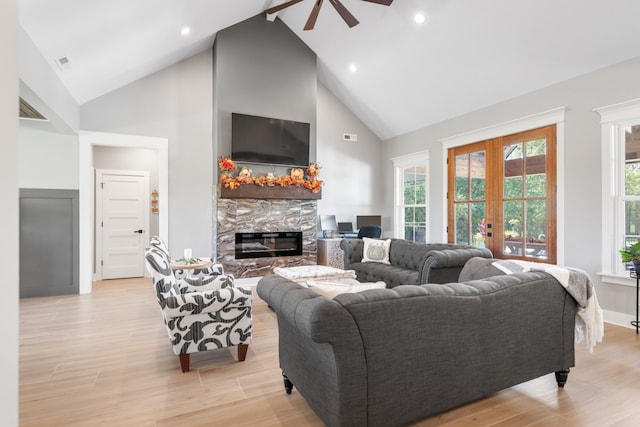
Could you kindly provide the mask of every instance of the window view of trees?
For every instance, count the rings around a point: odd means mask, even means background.
[[[403,195],[404,215],[404,229],[405,239],[421,242],[426,242],[426,175],[424,167],[410,167],[404,169],[404,191]]]

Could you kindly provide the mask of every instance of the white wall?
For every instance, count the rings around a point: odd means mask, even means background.
[[[385,145],[385,157],[389,159],[396,156],[430,149],[429,192],[430,241],[439,241],[447,221],[443,216],[443,205],[446,201],[443,192],[443,154],[440,139],[453,136],[560,107],[566,105],[565,128],[565,162],[557,167],[563,170],[565,178],[565,200],[558,200],[558,207],[564,210],[565,222],[557,226],[565,235],[565,264],[585,270],[596,283],[600,303],[603,309],[624,313],[635,313],[635,288],[601,283],[597,274],[601,267],[601,147],[599,116],[592,109],[640,97],[640,87],[637,83],[640,72],[640,58],[636,58],[505,102],[433,125],[387,141]],[[389,214],[392,208],[392,168],[387,166],[384,192],[387,196],[386,204]]]
[[[324,182],[322,199],[318,203],[318,214],[323,215],[335,215],[338,222],[352,222],[355,229],[357,215],[381,215],[385,213],[384,204],[384,185],[383,144],[355,115],[322,84],[318,82],[318,129],[317,160],[322,166],[320,178]],[[387,213],[383,218],[383,231],[386,236],[391,236],[393,230],[390,218]],[[357,134],[357,142],[343,140],[343,133]]]
[[[45,59],[24,30],[20,27],[19,36],[19,45],[20,53],[19,57],[20,75],[20,95],[50,121],[56,129],[62,132],[77,132],[79,128],[79,105],[64,86],[53,68],[53,60]]]
[[[17,249],[19,247],[18,170],[18,114],[17,110],[19,73],[18,66],[18,0],[3,0],[0,4],[0,42],[3,58],[3,65],[0,72],[0,136],[2,151],[0,158],[0,203],[1,209],[0,220],[0,269],[2,276],[0,307],[0,333],[3,349],[0,353],[0,409],[3,426],[12,427],[18,426],[18,374],[19,370],[18,355],[19,342],[18,337],[19,253]]]
[[[167,138],[169,143],[169,245],[172,253],[182,253],[183,248],[192,248],[194,252],[203,256],[212,253],[211,224],[214,159],[212,145],[212,54],[209,50],[82,105],[81,110],[81,126],[82,130]]]
[[[57,132],[49,122],[21,119],[19,129],[20,129],[19,138],[20,142],[19,181],[20,188],[67,189],[78,189],[78,136]]]

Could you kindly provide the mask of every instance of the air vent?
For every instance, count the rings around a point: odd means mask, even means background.
[[[64,71],[69,69],[71,68],[71,64],[67,56],[63,57],[62,57],[55,60],[56,65],[59,67],[60,71]]]
[[[48,120],[40,113],[27,102],[20,97],[19,100],[19,118],[25,118],[37,120]]]

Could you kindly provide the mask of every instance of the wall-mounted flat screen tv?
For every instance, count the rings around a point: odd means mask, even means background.
[[[309,123],[232,113],[232,151],[231,156],[234,161],[240,162],[292,166],[305,166],[309,164],[310,129]]]

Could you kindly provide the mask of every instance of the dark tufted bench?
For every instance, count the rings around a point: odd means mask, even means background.
[[[427,283],[446,283],[458,281],[458,276],[466,261],[473,257],[492,258],[491,250],[464,245],[444,244],[430,244],[418,243],[401,239],[391,239],[390,250],[390,264],[368,262],[362,263],[364,243],[362,239],[343,239],[340,245],[344,252],[344,268],[354,270],[359,281],[364,282],[384,281],[389,288],[405,284],[416,285]]]

